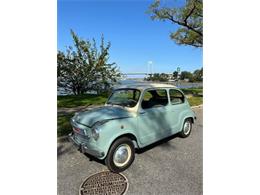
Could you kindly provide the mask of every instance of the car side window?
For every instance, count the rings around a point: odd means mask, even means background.
[[[152,90],[149,90],[144,93],[143,99],[141,105],[143,109],[147,109],[157,107],[166,106],[168,104],[167,91],[164,89],[156,89]]]
[[[171,103],[174,104],[179,104],[184,103],[185,98],[183,94],[179,91],[174,89],[170,89],[169,91],[170,99]]]

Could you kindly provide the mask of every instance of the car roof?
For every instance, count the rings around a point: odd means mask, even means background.
[[[115,86],[114,90],[115,89],[130,88],[138,89],[143,90],[150,88],[176,88],[176,86],[170,84],[160,83],[134,83],[136,84],[131,84],[121,85]]]

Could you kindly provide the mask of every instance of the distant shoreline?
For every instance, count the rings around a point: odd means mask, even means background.
[[[203,87],[203,82],[196,82],[192,83],[184,81],[179,81],[178,84],[175,80],[174,82],[159,82],[161,83],[165,83],[175,85],[177,87],[181,89],[184,88],[198,88]],[[144,82],[150,82],[148,81],[135,80],[129,79],[125,79],[127,80],[122,80],[117,83],[122,84],[124,85],[137,83]],[[72,93],[65,92],[65,90],[61,88],[58,88],[57,93],[58,96],[65,95],[72,95]],[[91,92],[88,93],[90,94],[95,94],[95,92],[93,91]]]

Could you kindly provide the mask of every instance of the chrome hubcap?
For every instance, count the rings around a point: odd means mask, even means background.
[[[113,161],[116,166],[121,167],[127,164],[130,159],[131,155],[131,150],[130,146],[127,145],[127,144],[123,144],[119,146],[118,147],[115,152],[113,156]]]
[[[190,132],[191,128],[191,125],[189,121],[186,121],[184,125],[184,130],[183,130],[185,135],[186,135]]]

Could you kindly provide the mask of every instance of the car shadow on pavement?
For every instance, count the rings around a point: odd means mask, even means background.
[[[101,160],[97,158],[86,153],[84,154],[89,160],[90,161],[94,161],[101,164],[106,165],[105,162],[105,160]]]
[[[73,145],[66,146],[62,145],[58,145],[57,150],[57,158],[60,158],[62,155],[67,154],[71,154],[75,153],[75,150],[73,149]]]
[[[175,151],[176,147],[175,146],[170,144],[169,141],[177,137],[179,137],[178,134],[174,134],[176,135],[173,135],[169,137],[165,138],[154,143],[143,148],[137,149],[136,148],[136,153],[139,154],[141,154],[154,148],[158,146],[168,150],[174,149]]]
[[[145,153],[147,151],[151,150],[156,147],[160,147],[167,150],[172,150],[172,149],[176,150],[176,146],[173,145],[168,142],[174,139],[174,138],[179,137],[178,134],[176,134],[158,141],[154,143],[143,148],[137,149],[136,148],[136,153],[139,154]],[[69,146],[64,147],[64,145],[59,145],[57,149],[57,156],[58,158],[65,154],[66,153],[71,153],[80,152],[75,150],[77,149],[71,144],[69,144]],[[94,161],[103,165],[107,165],[105,163],[105,160],[101,160],[97,158],[86,153],[85,154],[81,153],[90,161]],[[66,138],[59,143],[69,142]]]
[[[170,144],[169,141],[177,137],[179,137],[178,134],[176,134],[171,136],[154,143],[150,145],[140,149],[136,149],[136,153],[139,154],[141,154],[158,146],[161,147],[162,147],[167,150],[172,150],[172,149],[176,150],[176,147],[175,146]],[[84,154],[89,160],[90,161],[94,161],[101,164],[106,165],[105,162],[105,160],[101,160],[95,157],[88,154]]]
[[[70,154],[78,152],[80,152],[80,150],[79,150],[75,147],[73,145],[69,140],[68,137],[63,137],[65,138],[60,138],[59,141],[60,144],[62,144],[57,147],[57,156],[58,158],[65,154],[66,153]],[[95,157],[85,153],[86,154],[80,153],[89,159],[89,161],[95,161],[104,165],[105,165],[105,161],[103,160],[101,160]],[[65,146],[63,145],[64,143],[65,145]]]

